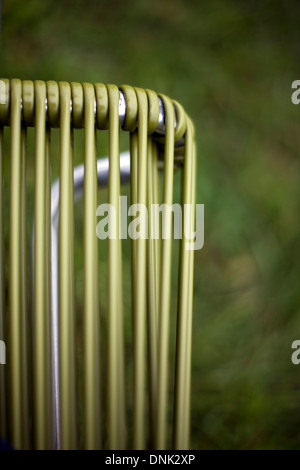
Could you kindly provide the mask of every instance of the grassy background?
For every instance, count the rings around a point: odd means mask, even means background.
[[[95,1],[7,0],[3,2],[0,67],[2,77],[10,78],[102,82],[148,87],[179,100],[195,122],[198,149],[197,202],[205,204],[205,246],[196,255],[195,262],[191,442],[192,449],[271,448],[300,448],[299,368],[291,363],[291,342],[300,338],[299,276],[300,272],[299,241],[300,186],[299,181],[299,108],[291,103],[291,82],[300,78],[299,23],[300,4],[295,1],[253,1],[215,0],[210,2],[169,0]]]

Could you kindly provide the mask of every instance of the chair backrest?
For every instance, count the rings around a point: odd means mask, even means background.
[[[0,364],[0,436],[17,448],[101,449],[188,448],[189,432],[191,351],[193,296],[193,250],[189,246],[195,222],[195,146],[193,125],[180,104],[152,91],[126,86],[78,83],[8,80],[2,79],[0,86],[0,339],[6,346],[6,364]],[[179,263],[175,263],[172,253],[173,223],[174,167],[181,170],[181,201],[177,204],[179,225]],[[75,204],[83,193],[82,242],[76,241]],[[54,132],[59,133],[59,178],[51,185],[55,157],[52,145]],[[170,317],[172,279],[177,281],[177,314]],[[120,133],[129,134],[129,152],[120,154]],[[108,136],[108,157],[97,161],[97,143],[104,147]],[[101,205],[97,195],[97,187],[108,187],[107,203]],[[121,196],[121,184],[129,184],[130,208]],[[170,321],[176,322],[176,343],[170,347]],[[75,142],[77,129],[84,129],[83,148]],[[124,240],[131,237],[130,256],[124,256]],[[99,291],[104,284],[105,307],[100,309]],[[29,127],[34,127],[33,151],[28,143]],[[74,152],[82,156],[82,164],[74,168]],[[27,155],[34,151],[34,166]],[[78,270],[77,256],[83,261]],[[124,262],[129,269],[124,277]],[[83,295],[78,301],[78,289]],[[34,194],[30,203],[30,190]]]

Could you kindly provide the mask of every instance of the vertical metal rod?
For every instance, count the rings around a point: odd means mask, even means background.
[[[147,307],[148,325],[148,346],[149,368],[150,398],[150,436],[152,444],[154,444],[155,428],[157,392],[157,333],[158,305],[157,301],[156,266],[156,245],[155,232],[159,227],[153,226],[157,221],[152,216],[152,209],[155,202],[155,193],[156,189],[154,185],[154,174],[155,170],[153,162],[155,159],[155,154],[154,145],[151,138],[148,138],[148,179],[147,183],[148,225],[147,258],[147,297],[148,303]]]
[[[45,156],[46,178],[45,218],[46,242],[46,272],[45,276],[46,288],[46,304],[45,313],[47,321],[47,331],[48,335],[47,340],[47,351],[49,351],[50,355],[47,360],[47,373],[48,389],[52,390],[51,360],[52,360],[51,356],[52,352],[51,347],[51,181],[50,158],[50,128],[46,127],[46,133],[45,137],[46,141]],[[52,448],[51,436],[51,432],[53,429],[54,424],[52,414],[51,401],[51,391],[47,393],[47,400],[49,400],[48,396],[50,392],[50,399],[49,410],[50,416],[48,425],[49,429],[48,433],[49,447]]]
[[[130,204],[133,205],[137,203],[137,133],[135,132],[130,134]],[[131,273],[132,278],[131,282],[132,292],[132,299],[133,303],[132,308],[136,305],[134,304],[134,300],[136,296],[136,241],[133,237],[131,240],[131,265],[132,275]],[[133,217],[130,218],[133,220]]]
[[[115,228],[115,238],[109,238],[108,243],[108,415],[109,449],[120,449],[119,431],[120,421],[120,412],[119,389],[120,385],[119,368],[119,329],[120,313],[119,296],[122,296],[119,274],[120,265],[119,224],[120,168],[119,147],[119,92],[117,87],[113,85],[107,85],[109,108],[109,178],[108,195],[109,203],[114,210]]]
[[[185,409],[186,409],[184,430],[185,442],[185,449],[189,449],[190,421],[190,408],[191,386],[191,368],[192,346],[192,329],[193,307],[193,291],[194,269],[194,251],[190,249],[189,274],[188,288],[189,290],[188,298],[187,321],[187,333],[186,346],[187,350],[186,352],[187,356],[186,361],[186,392],[185,402],[186,400]],[[192,152],[192,164],[193,168],[190,188],[191,194],[191,231],[193,234],[195,222],[195,204],[196,172],[196,151],[195,144],[194,142]]]
[[[123,299],[122,290],[122,241],[121,237],[118,241],[118,247],[119,251],[118,255],[119,259],[119,270],[118,281],[117,279],[120,295],[119,293],[118,299],[119,303],[118,308],[118,349],[119,385],[118,389],[119,393],[119,412],[120,416],[119,423],[119,445],[120,449],[126,449],[126,425],[125,404],[126,400],[125,393],[126,390],[125,385],[125,370],[124,337]],[[119,222],[121,225],[121,218]]]
[[[9,320],[10,328],[10,356],[11,366],[10,370],[11,410],[11,436],[12,445],[18,449],[22,449],[24,441],[23,402],[23,382],[22,359],[22,334],[21,330],[22,320],[21,287],[21,80],[11,80],[11,159],[10,182],[10,220],[9,281],[9,307],[10,315]]]
[[[77,449],[77,441],[78,437],[77,426],[77,410],[76,375],[76,322],[75,299],[75,281],[74,258],[75,229],[74,212],[74,178],[73,174],[74,162],[74,130],[71,126],[70,141],[70,160],[71,164],[69,170],[69,186],[70,190],[69,207],[69,214],[70,234],[71,234],[69,242],[70,272],[70,311],[72,315],[71,324],[71,335],[70,339],[71,345],[71,355],[74,369],[73,369],[71,378],[74,388],[74,394],[71,395],[73,401],[72,406],[74,414],[73,420],[73,424],[75,428],[74,433],[75,434],[74,443]]]
[[[58,218],[55,209],[59,204],[59,185],[56,180],[51,189],[51,318],[51,388],[52,426],[52,433],[53,449],[61,449],[61,424],[60,401],[60,392],[59,341],[58,293],[59,289],[58,272]],[[55,199],[54,195],[58,195]]]
[[[163,212],[162,223],[169,236],[162,240],[160,300],[159,311],[158,336],[158,377],[156,435],[155,447],[158,449],[166,449],[167,415],[168,366],[169,330],[170,296],[171,290],[172,236],[172,214],[171,210]],[[164,179],[163,202],[170,209],[173,202],[173,182],[174,160],[174,111],[172,101],[163,96],[163,100],[166,116],[166,129],[164,157]]]
[[[35,446],[38,450],[51,448],[51,415],[50,392],[50,319],[48,315],[47,300],[47,282],[48,276],[47,271],[48,267],[47,256],[51,246],[47,246],[47,224],[46,220],[49,215],[46,210],[47,204],[47,189],[50,185],[50,175],[49,160],[46,150],[46,118],[45,111],[46,87],[44,82],[35,81],[35,124],[36,128],[35,157],[35,189],[34,212],[34,316],[33,320],[34,326],[34,345],[33,349],[34,371],[34,426]]]
[[[145,400],[146,358],[145,342],[146,330],[146,240],[147,221],[146,214],[140,213],[140,235],[136,242],[136,295],[133,301],[136,302],[134,310],[134,334],[133,338],[134,348],[134,388],[133,392],[134,400],[134,428],[133,445],[136,450],[144,449],[146,444],[145,425]],[[147,145],[148,123],[148,105],[146,92],[140,89],[136,89],[138,105],[138,129],[137,133],[138,139],[137,191],[137,203],[145,207],[147,203]]]
[[[4,253],[4,187],[3,181],[4,179],[3,169],[4,149],[4,145],[3,141],[4,137],[4,131],[2,126],[0,129],[0,339],[6,342],[6,322],[5,307],[4,268],[5,264]],[[7,373],[6,375],[7,367],[0,366],[0,434],[5,440],[7,437],[7,404],[6,387]]]
[[[51,242],[49,265],[50,265],[50,284],[51,288],[50,309],[50,339],[51,361],[51,402],[52,424],[52,441],[53,449],[61,449],[61,431],[60,408],[60,394],[59,371],[59,340],[58,295],[58,286],[59,282],[58,277],[58,218],[56,215],[59,210],[59,196],[60,190],[58,181],[51,186],[50,202],[51,216],[50,238]],[[59,122],[59,87],[57,82],[48,81],[46,84],[47,92],[47,114],[49,121],[49,127],[47,131],[48,153],[50,158],[51,123]]]
[[[131,206],[137,203],[137,147],[138,145],[137,132],[130,133],[130,202]],[[136,281],[137,277],[136,268],[136,239],[132,237],[131,242],[131,292],[132,326],[132,336],[134,339],[134,321],[136,314]],[[133,410],[134,408],[134,397],[133,395]],[[134,216],[131,216],[131,222],[134,218]]]
[[[100,436],[101,436],[100,424],[100,376],[99,317],[98,294],[98,250],[96,230],[97,182],[96,145],[94,118],[94,101],[95,97],[94,86],[87,84],[83,84],[84,96],[84,127],[85,131],[84,176],[84,320],[84,431],[85,435],[84,440],[84,445],[86,449],[97,449],[101,448]]]
[[[60,82],[59,86],[60,96],[60,124],[61,130],[60,153],[60,208],[59,231],[59,301],[60,323],[60,373],[61,395],[61,441],[62,449],[76,449],[77,441],[76,437],[77,431],[76,427],[75,386],[75,348],[74,344],[75,328],[74,307],[72,298],[73,292],[73,282],[72,261],[73,253],[70,252],[70,241],[74,234],[72,231],[72,223],[73,217],[70,213],[73,208],[73,187],[74,182],[73,177],[73,165],[71,147],[70,103],[71,101],[71,89],[69,84],[65,82]]]
[[[187,240],[184,227],[191,226],[191,211],[183,210],[183,224],[182,237],[180,247],[180,261],[178,291],[177,339],[176,342],[176,365],[175,388],[174,428],[173,444],[174,448],[179,450],[186,449],[187,444],[186,433],[186,416],[189,411],[187,408],[186,391],[187,383],[186,385],[187,373],[186,368],[190,366],[187,362],[187,345],[186,345],[188,326],[188,320],[189,298],[190,292],[189,288],[191,252],[185,248]],[[183,178],[182,207],[192,202],[191,195],[191,185],[190,180],[193,169],[193,139],[191,126],[188,122],[185,140],[185,150]]]
[[[25,128],[22,128],[21,133],[21,295],[22,317],[22,333],[22,371],[23,375],[22,379],[23,383],[23,408],[24,430],[24,439],[23,448],[28,450],[30,446],[29,423],[30,418],[29,401],[29,383],[31,375],[31,368],[29,352],[29,323],[28,300],[28,279],[27,268],[28,264],[27,243],[27,206],[26,175],[26,163],[27,157],[26,153],[27,139],[27,132]]]
[[[156,318],[157,326],[158,330],[159,309],[160,289],[160,282],[161,260],[161,242],[160,225],[159,220],[154,222],[157,223],[157,227],[153,228],[157,230],[158,238],[154,240],[154,246],[155,268],[155,281],[156,285],[155,289],[156,297],[156,304],[157,320]],[[153,167],[153,183],[154,191],[153,195],[154,199],[154,204],[159,204],[160,200],[159,191],[159,181],[158,158],[158,153],[156,144],[153,143],[152,165]]]

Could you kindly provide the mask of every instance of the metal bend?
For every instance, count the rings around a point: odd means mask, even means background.
[[[51,368],[52,386],[52,409],[53,431],[53,445],[55,449],[60,449],[61,445],[60,426],[60,396],[59,392],[60,388],[59,369],[59,320],[58,297],[58,235],[59,213],[60,184],[58,178],[52,185],[51,190],[51,327],[51,343],[52,359]],[[74,204],[80,199],[83,194],[84,180],[84,164],[74,167]],[[98,187],[107,185],[109,172],[109,158],[105,157],[97,160]],[[130,151],[120,154],[120,165],[121,183],[125,184],[130,182]]]
[[[155,133],[161,136],[165,136],[165,112],[164,105],[162,99],[158,95],[159,107],[159,118],[157,126]],[[119,121],[121,128],[125,122],[126,110],[126,101],[125,96],[122,90],[119,90]],[[45,103],[46,122],[49,122],[48,105],[48,101],[46,96]],[[174,144],[176,148],[184,146],[184,136]],[[177,113],[176,108],[174,105],[175,121],[175,128],[176,130],[178,120],[177,119]],[[21,113],[22,119],[24,122],[23,109],[23,101],[21,97]],[[96,98],[95,96],[94,112],[95,116],[96,121],[97,103]],[[70,103],[70,107],[71,119],[72,117],[72,97]]]

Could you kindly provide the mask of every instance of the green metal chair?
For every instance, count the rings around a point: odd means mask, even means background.
[[[194,227],[196,157],[193,124],[180,104],[152,91],[131,87],[99,84],[8,80],[2,79],[0,85],[0,337],[7,345],[7,362],[0,366],[0,435],[16,448],[57,449],[145,449],[188,449],[189,432],[193,291],[193,250],[186,248]],[[148,209],[147,214],[140,217],[140,236],[131,240],[131,298],[133,377],[131,389],[126,391],[125,378],[131,372],[124,356],[124,313],[123,295],[124,285],[122,277],[122,242],[119,200],[121,193],[121,184],[130,184],[130,204],[141,204]],[[176,350],[174,388],[169,389],[170,307],[172,262],[172,211],[163,212],[162,222],[151,217],[153,204],[163,204],[169,207],[173,204],[173,175],[175,166],[182,172],[181,207],[190,206],[192,210],[183,212],[182,229],[178,283]],[[97,236],[97,187],[108,186],[108,202],[114,209],[116,216],[116,237],[108,237],[107,272],[107,359],[104,365],[100,347],[101,326],[99,308],[99,261],[102,255]],[[76,323],[76,271],[74,267],[74,205],[83,193],[83,273],[82,330],[78,331]],[[27,174],[27,127],[35,128],[34,206],[31,262],[29,252]],[[51,185],[52,154],[50,148],[53,128],[58,128],[60,134],[59,179]],[[74,168],[74,133],[84,128],[83,164]],[[97,161],[97,133],[109,138],[109,157]],[[82,378],[76,374],[77,367],[76,338],[79,334],[82,341]],[[120,154],[120,132],[128,132],[130,141],[130,151]],[[9,193],[9,218],[4,216],[6,187]],[[9,155],[5,153],[5,126],[9,127]],[[3,165],[9,159],[9,181],[5,181]],[[168,417],[168,402],[174,402],[172,418]],[[82,413],[82,427],[78,433],[78,415]],[[78,390],[81,386],[83,391],[82,404],[78,399]],[[163,190],[160,196],[160,173],[163,174]],[[165,227],[169,237],[163,237],[161,224]]]

